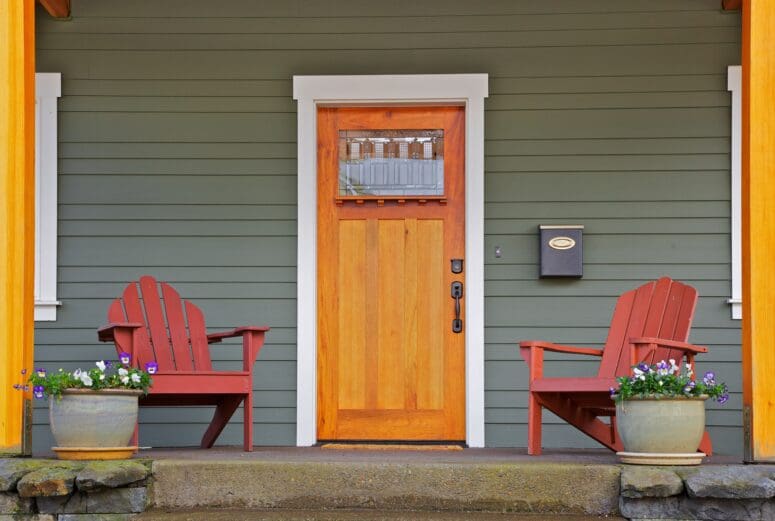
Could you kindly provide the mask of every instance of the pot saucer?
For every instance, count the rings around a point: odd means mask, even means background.
[[[52,450],[56,453],[58,458],[64,460],[109,460],[130,459],[138,449],[138,446],[126,446],[122,447],[52,447]]]
[[[682,465],[686,466],[691,465],[700,465],[706,454],[701,452],[687,453],[650,453],[628,452],[617,452],[620,463],[640,465]]]

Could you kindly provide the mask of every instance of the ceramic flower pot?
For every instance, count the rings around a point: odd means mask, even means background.
[[[62,397],[49,399],[50,425],[57,446],[53,449],[61,459],[120,459],[130,457],[136,448],[128,446],[137,422],[138,410],[138,400],[142,392],[138,390],[120,389],[108,389],[97,391],[86,389],[67,389],[62,392]]]
[[[702,453],[697,453],[705,428],[705,402],[708,396],[686,397],[634,398],[617,402],[616,407],[616,415],[617,429],[627,454],[649,454],[651,464],[682,464],[680,460],[687,460],[684,464],[696,464],[701,461]],[[654,463],[659,456],[664,456],[663,461]]]

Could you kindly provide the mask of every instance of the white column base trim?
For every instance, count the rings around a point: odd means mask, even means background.
[[[35,301],[34,306],[34,321],[56,321],[57,308],[62,305],[61,301]]]

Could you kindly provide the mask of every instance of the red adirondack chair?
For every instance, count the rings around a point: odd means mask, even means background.
[[[520,342],[520,354],[529,366],[528,434],[528,454],[537,455],[541,453],[542,407],[547,409],[605,446],[616,451],[623,450],[616,428],[614,404],[610,397],[609,389],[616,386],[615,377],[630,375],[632,365],[643,362],[652,364],[662,360],[675,359],[680,365],[682,358],[693,365],[695,354],[707,352],[707,348],[686,343],[697,302],[697,291],[692,287],[664,277],[623,294],[616,304],[607,340],[603,349],[562,345],[536,340]],[[544,351],[549,351],[602,357],[597,377],[579,377],[549,378],[543,376]],[[713,452],[711,441],[706,431],[699,449],[709,455]],[[601,421],[599,417],[609,417],[610,424]]]
[[[241,402],[243,405],[244,451],[252,451],[253,443],[252,396],[253,384],[252,369],[269,327],[240,327],[227,332],[207,334],[203,314],[200,309],[189,301],[182,302],[178,293],[167,283],[158,284],[152,276],[142,276],[139,282],[143,300],[139,299],[138,282],[132,282],[124,289],[123,296],[113,301],[108,310],[108,324],[98,329],[98,340],[114,342],[118,353],[126,352],[131,355],[133,365],[142,369],[147,362],[156,361],[159,371],[153,375],[153,386],[148,395],[140,400],[142,406],[174,406],[215,405],[216,409],[212,420],[201,441],[201,448],[211,448]],[[208,345],[231,337],[243,337],[243,366],[241,371],[213,371]],[[159,297],[159,285],[164,302]]]

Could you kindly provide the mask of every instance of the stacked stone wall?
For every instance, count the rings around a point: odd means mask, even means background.
[[[646,521],[656,520],[775,521],[775,466],[737,465],[708,465],[689,468],[644,467],[624,466],[621,475],[620,508],[621,515],[631,520]]]
[[[151,474],[149,462],[139,460],[127,461],[72,462],[18,458],[0,460],[0,521],[20,520],[31,521],[122,521],[144,511],[148,503],[148,486]]]

